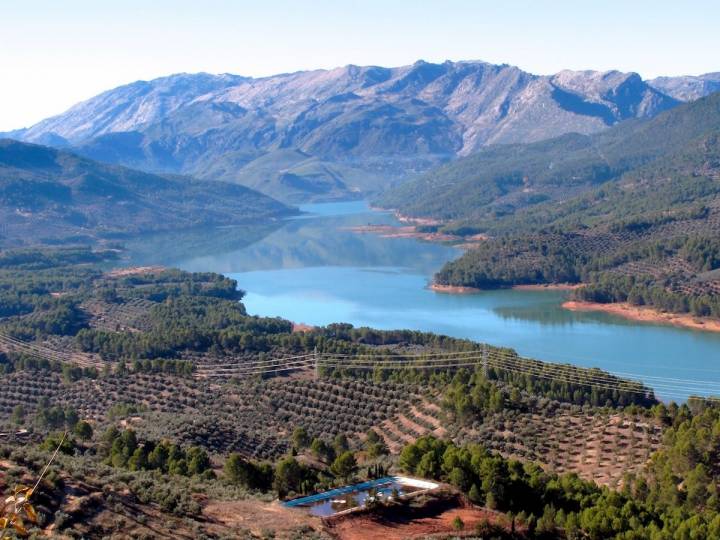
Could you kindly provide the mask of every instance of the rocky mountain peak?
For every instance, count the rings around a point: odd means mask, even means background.
[[[646,118],[679,102],[646,82],[638,74],[615,71],[563,71],[551,76],[538,76],[506,64],[496,65],[478,61],[432,63],[420,59],[411,65],[392,67],[348,65],[334,69],[305,71],[255,78],[226,74],[178,74],[149,81],[139,81],[110,90],[17,134],[24,140],[72,147],[91,157],[156,171],[182,172],[207,178],[224,179],[259,187],[258,171],[271,175],[290,172],[308,181],[308,175],[345,180],[351,192],[380,188],[377,178],[386,183],[459,155],[469,154],[489,144],[537,141],[570,132],[591,134],[628,118]],[[269,156],[281,149],[284,153],[275,171],[268,172]],[[258,158],[264,158],[260,168],[247,167]],[[310,156],[312,167],[300,155]],[[288,156],[294,160],[288,169]]]

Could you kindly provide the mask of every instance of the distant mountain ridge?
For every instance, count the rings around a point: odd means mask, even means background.
[[[646,118],[677,105],[679,100],[657,89],[634,73],[582,71],[564,71],[551,76],[533,75],[513,66],[475,62],[418,63],[394,68],[351,65],[335,69],[298,72],[255,79],[233,75],[179,74],[148,81],[140,81],[104,92],[60,114],[11,135],[22,140],[71,147],[87,157],[149,170],[189,174],[202,178],[241,183],[285,200],[336,199],[381,190],[395,181],[458,156],[468,155],[489,144],[533,142],[572,132],[591,134],[629,118]],[[262,158],[263,166],[252,164]]]
[[[246,187],[220,182],[199,181],[188,177],[160,175],[142,172],[115,165],[99,163],[62,150],[0,138],[0,243],[3,247],[39,243],[88,242],[147,232],[168,231],[206,226],[250,224],[262,224],[298,212],[273,199]]]
[[[682,101],[691,101],[708,95],[712,93],[720,91],[720,72],[716,72],[697,76],[659,77],[648,81],[651,86],[668,95]]]

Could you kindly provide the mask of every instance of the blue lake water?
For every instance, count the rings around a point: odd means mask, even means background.
[[[720,395],[720,334],[630,321],[602,313],[574,313],[560,308],[566,293],[555,291],[493,291],[472,295],[445,295],[427,290],[427,283],[444,263],[461,255],[455,248],[408,239],[389,238],[353,232],[348,228],[371,224],[397,224],[392,214],[371,211],[364,202],[307,205],[302,208],[307,214],[279,225],[275,230],[249,236],[243,231],[226,230],[186,250],[174,249],[172,256],[155,252],[141,260],[169,264],[193,271],[216,271],[233,277],[247,293],[244,301],[250,313],[283,318],[314,325],[342,322],[382,329],[403,328],[435,332],[514,348],[522,355],[543,360],[598,367],[619,374],[632,374],[654,388],[663,399],[684,399],[689,395]],[[178,249],[183,240],[173,240]]]

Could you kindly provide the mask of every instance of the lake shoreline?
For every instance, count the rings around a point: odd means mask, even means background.
[[[534,284],[516,285],[510,288],[514,290],[533,291],[568,291],[575,290],[583,286],[583,284],[559,283],[557,284]]]
[[[410,238],[429,242],[446,243],[450,243],[458,241],[459,237],[442,233],[432,232],[424,232],[418,231],[416,226],[412,225],[403,226],[383,225],[366,225],[362,226],[349,227],[345,229],[357,234],[375,234],[382,238]]]
[[[516,285],[508,288],[494,289],[487,290],[497,290],[508,289],[524,291],[567,291],[574,290],[582,286],[582,284],[538,284]],[[435,292],[449,294],[476,294],[484,291],[482,289],[474,287],[464,286],[447,285],[432,283],[427,288]]]
[[[601,312],[619,316],[632,321],[666,324],[684,328],[714,332],[720,332],[720,320],[694,316],[689,314],[679,314],[660,311],[650,307],[636,306],[625,303],[612,303],[608,304],[580,301],[567,301],[562,304],[563,308],[570,311],[589,312]]]
[[[360,202],[312,206],[312,218],[291,220],[274,232],[239,248],[225,237],[212,254],[204,245],[199,254],[188,253],[185,259],[151,260],[135,264],[167,264],[195,271],[219,271],[238,282],[238,287],[248,292],[242,301],[249,314],[293,320],[296,339],[312,327],[322,328],[338,322],[350,324],[355,328],[404,329],[413,332],[428,332],[516,349],[521,354],[548,361],[561,361],[613,371],[618,365],[631,364],[637,377],[652,386],[650,377],[663,368],[672,377],[691,379],[695,373],[706,369],[720,349],[720,333],[619,319],[614,316],[566,311],[560,305],[572,295],[567,283],[491,290],[481,285],[481,290],[431,287],[448,281],[434,278],[440,267],[459,255],[458,247],[413,239],[384,239],[378,234],[351,232],[352,227],[375,225],[409,226],[396,221],[392,215],[372,214]],[[685,401],[689,394],[682,388],[664,391],[663,398]],[[196,236],[189,236],[190,246],[196,246]]]
[[[401,225],[369,225],[349,227],[345,229],[358,234],[374,234],[384,238],[410,238],[433,243],[448,244],[465,251],[476,248],[482,243],[488,240],[488,236],[483,234],[477,234],[465,237],[450,233],[436,231],[422,231],[419,227],[439,227],[446,222],[429,218],[418,218],[404,215],[393,209],[386,209],[369,206],[370,211],[391,213]]]
[[[448,294],[456,294],[461,295],[476,294],[482,292],[482,290],[477,288],[471,287],[459,286],[436,284],[438,283],[433,283],[428,286],[428,289],[432,291],[437,293]]]

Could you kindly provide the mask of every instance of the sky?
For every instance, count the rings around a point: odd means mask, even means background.
[[[475,60],[511,64],[537,74],[549,74],[564,69],[584,69],[636,71],[646,78],[720,71],[720,3],[716,0],[571,0],[255,0],[0,0],[0,131],[24,127],[69,108],[73,104],[120,85],[179,72],[234,73],[251,77],[308,69],[337,67],[349,64],[396,66],[416,61]]]

